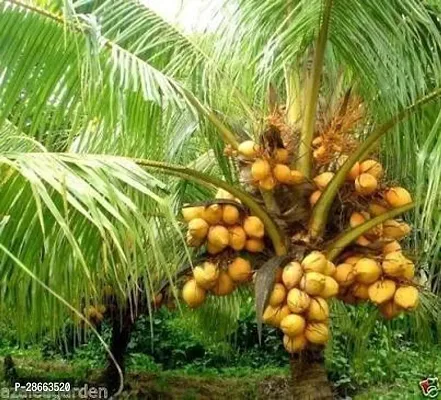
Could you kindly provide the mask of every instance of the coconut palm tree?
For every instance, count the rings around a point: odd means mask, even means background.
[[[437,266],[439,225],[438,210],[439,161],[439,111],[429,103],[439,97],[441,35],[436,11],[419,0],[366,1],[356,0],[231,0],[220,4],[215,31],[189,33],[165,20],[148,6],[132,0],[77,1],[37,0],[4,0],[0,5],[0,81],[1,217],[0,308],[17,324],[24,337],[49,332],[56,334],[67,318],[81,318],[84,307],[101,304],[110,296],[115,325],[111,359],[122,364],[123,357],[112,355],[125,347],[131,324],[140,312],[153,312],[154,296],[166,286],[176,298],[181,266],[192,262],[195,252],[187,247],[178,216],[182,204],[206,200],[220,187],[239,199],[247,211],[262,219],[270,242],[264,258],[276,266],[296,251],[326,244],[332,257],[378,223],[410,210],[415,204],[416,249],[430,249],[421,260],[430,285],[438,291],[440,282]],[[335,238],[335,214],[332,207],[353,165],[374,151],[382,155],[396,178],[406,178],[408,184],[418,183],[415,203],[393,210]],[[308,182],[293,193],[285,188],[274,191],[261,190],[244,182],[244,168],[224,155],[235,152],[242,141],[251,138],[269,147],[281,144],[292,155],[292,167],[301,172]],[[311,191],[311,178],[319,171],[313,156],[313,139],[337,121],[337,128],[348,156],[311,210],[305,205]],[[320,351],[302,362],[302,374],[297,376],[297,398],[330,398],[330,391],[320,361]],[[259,321],[275,276],[271,276],[257,291]],[[293,248],[293,235],[305,229],[305,237]],[[316,390],[321,381],[324,393]]]

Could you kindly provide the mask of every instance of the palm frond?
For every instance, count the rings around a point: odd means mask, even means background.
[[[58,294],[76,309],[81,311],[87,304],[99,304],[104,301],[103,287],[110,283],[120,301],[125,302],[126,295],[132,291],[143,291],[148,299],[154,294],[160,281],[170,278],[173,285],[174,272],[188,255],[186,251],[169,194],[164,184],[127,159],[111,160],[103,156],[88,157],[72,154],[55,154],[46,152],[26,153],[7,150],[3,147],[9,142],[3,139],[0,143],[2,170],[8,172],[2,183],[0,207],[3,213],[0,239],[3,246],[25,264],[36,277],[51,288],[56,288]],[[64,306],[55,300],[30,276],[10,262],[9,257],[3,255],[0,259],[1,290],[0,295],[2,304],[12,307],[23,331],[34,333],[50,328],[54,331],[63,323],[67,315]],[[42,314],[38,315],[30,312],[37,305]],[[42,319],[40,315],[47,315],[47,319]]]

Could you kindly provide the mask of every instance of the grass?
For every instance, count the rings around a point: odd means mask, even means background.
[[[145,363],[145,355],[136,354],[131,356],[136,360],[130,363],[126,381],[125,398],[131,399],[144,398],[189,400],[222,399],[228,396],[230,400],[243,399],[274,399],[289,398],[289,368],[266,367],[259,369],[248,367],[220,368],[204,368],[196,366],[175,370],[161,371],[156,365],[156,371]],[[393,355],[391,362],[395,363],[396,373],[387,384],[384,379],[375,384],[372,381],[351,398],[355,400],[368,400],[423,399],[418,384],[420,379],[428,374],[441,377],[441,349],[437,348],[433,353],[423,353],[409,349]],[[35,348],[23,350],[14,347],[10,352],[15,362],[20,381],[24,382],[31,379],[35,381],[68,381],[74,384],[95,383],[101,371],[82,359],[69,362],[59,358],[48,361],[43,359],[39,350]],[[3,375],[0,367],[0,388]],[[1,366],[4,359],[0,357]]]
[[[232,400],[264,398],[269,399],[284,398],[289,388],[287,370],[275,368],[264,369],[257,371],[250,368],[233,368],[197,370],[191,369],[155,372],[149,371],[141,371],[137,368],[130,368],[126,378],[124,398],[133,399],[142,398],[163,399],[196,400],[223,399],[227,397]],[[41,355],[34,350],[12,352],[20,382],[33,381],[67,381],[79,386],[85,383],[95,383],[101,371],[97,369],[88,368],[85,364],[77,361],[69,363],[62,360],[43,361]],[[2,367],[0,367],[0,388],[10,386],[10,384],[4,382]],[[0,357],[1,366],[4,359]]]

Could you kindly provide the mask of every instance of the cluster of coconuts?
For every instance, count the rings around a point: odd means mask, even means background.
[[[302,183],[305,179],[303,174],[299,171],[290,169],[289,164],[290,155],[287,149],[283,148],[275,148],[273,151],[265,150],[262,147],[250,139],[239,144],[237,152],[243,161],[251,164],[250,171],[251,179],[251,183],[259,187],[264,190],[269,191],[273,190],[278,185],[294,185]]]
[[[84,308],[84,314],[87,319],[93,324],[96,325],[100,323],[104,318],[104,314],[106,313],[106,308],[107,307],[102,304],[98,304],[100,305],[90,305]]]
[[[369,159],[360,163],[358,162],[352,167],[347,176],[347,181],[354,182],[354,189],[357,194],[361,196],[367,196],[375,194],[378,190],[380,186],[379,182],[383,175],[383,167],[377,160]],[[320,197],[323,191],[335,175],[332,171],[327,171],[316,176],[313,180],[317,188],[310,197],[310,203],[313,207]],[[347,157],[346,155],[339,157],[338,164],[341,165],[346,161]]]
[[[325,345],[329,338],[329,308],[327,299],[339,295],[339,286],[334,277],[336,269],[334,264],[318,251],[312,251],[300,262],[292,261],[277,272],[274,286],[269,296],[267,306],[263,314],[263,322],[281,329],[284,334],[283,341],[285,349],[290,353],[295,353],[304,350],[309,344],[318,345]]]
[[[390,219],[376,226],[356,240],[356,244],[360,246],[373,246],[375,250],[368,249],[366,254],[354,254],[347,256],[343,256],[342,263],[337,265],[335,277],[340,286],[339,297],[350,303],[357,301],[370,301],[379,307],[380,311],[387,320],[395,317],[402,311],[415,309],[418,304],[419,293],[414,282],[415,268],[414,263],[405,256],[399,243],[411,230],[410,226],[404,222]],[[393,187],[386,190],[382,195],[381,201],[369,203],[366,211],[355,212],[350,216],[349,225],[355,227],[365,222],[371,218],[382,214],[391,209],[405,205],[412,202],[411,196],[407,190],[401,187]]]
[[[217,296],[225,296],[230,294],[240,285],[250,281],[253,273],[251,265],[249,261],[241,257],[235,257],[235,258],[221,265],[218,263],[206,261],[194,268],[191,276],[184,285],[182,289],[182,297],[185,303],[191,308],[196,308],[202,305],[206,299],[208,293]]]
[[[239,209],[239,205],[229,204],[219,204],[215,203],[207,206],[202,206],[184,207],[182,211],[184,219],[188,223],[187,240],[187,244],[192,247],[198,247],[206,244],[207,252],[213,255],[217,254],[229,247],[236,251],[245,250],[254,253],[264,251],[264,243],[263,239],[265,232],[264,226],[261,220],[255,216],[244,216]]]
[[[413,310],[418,306],[419,292],[413,281],[415,273],[414,263],[403,255],[401,247],[396,239],[383,244],[382,253],[374,256],[366,255],[353,255],[343,259],[342,263],[337,265],[335,277],[340,287],[339,296],[344,302],[353,303],[359,301],[369,301],[378,306],[381,313],[387,319],[395,318],[400,312]]]

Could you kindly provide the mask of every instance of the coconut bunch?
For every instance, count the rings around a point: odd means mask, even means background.
[[[352,184],[352,193],[358,197],[361,196],[371,196],[377,193],[380,189],[380,181],[383,175],[383,167],[377,160],[369,159],[360,163],[358,162],[354,165],[348,174],[347,181]],[[314,206],[323,191],[335,175],[334,171],[326,171],[317,175],[313,180],[317,190],[313,192],[309,199],[311,206]],[[341,166],[346,161],[348,157],[346,154],[338,158],[337,167]]]
[[[363,255],[355,255],[345,258],[341,264],[337,265],[334,277],[340,286],[339,297],[344,301],[350,303],[361,301],[369,301],[376,305],[386,319],[391,319],[397,316],[400,312],[414,310],[418,304],[419,292],[414,281],[415,268],[413,262],[404,256],[398,241],[392,241],[383,247],[383,254],[375,257]]]
[[[87,307],[85,307],[83,311],[86,318],[94,325],[98,325],[103,319],[107,309],[105,308],[107,307],[102,304],[98,304],[100,305],[91,305]]]
[[[333,263],[327,260],[323,254],[317,251],[312,251],[300,263],[294,260],[278,271],[273,289],[269,296],[267,306],[263,314],[263,322],[279,328],[284,332],[283,342],[286,350],[290,353],[300,352],[309,345],[325,345],[329,338],[329,312],[328,299],[337,295],[339,291],[339,285],[333,277],[336,269]]]
[[[283,147],[278,147],[271,149],[267,149],[251,140],[240,143],[236,155],[244,165],[243,170],[249,168],[248,172],[250,183],[264,190],[269,191],[274,190],[276,186],[285,185],[295,185],[304,182],[304,176],[300,171],[291,169],[289,165],[290,157],[289,151]]]
[[[191,277],[187,280],[182,289],[182,297],[185,303],[191,308],[196,308],[202,305],[205,301],[208,295],[222,296],[226,296],[232,293],[237,287],[250,281],[253,273],[251,263],[247,260],[241,257],[237,257],[227,262],[222,262],[206,261],[194,268]]]
[[[228,247],[236,251],[244,250],[254,253],[263,251],[265,246],[263,240],[265,233],[264,225],[258,217],[246,215],[240,211],[239,202],[231,201],[231,204],[222,204],[214,203],[207,206],[200,206],[184,207],[182,211],[184,219],[188,223],[187,240],[187,244],[192,247],[199,247],[205,245],[208,253],[214,255],[220,253]]]

